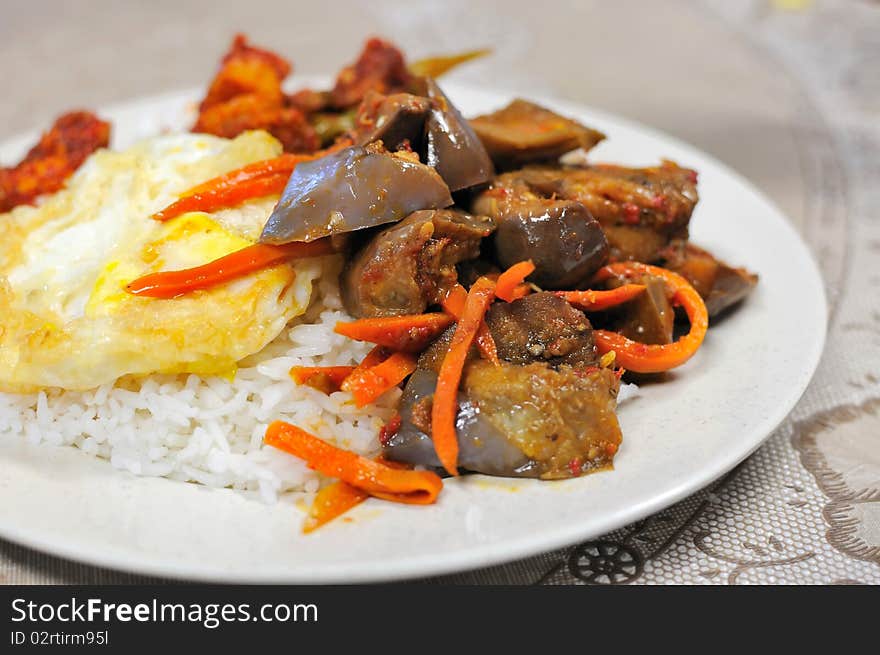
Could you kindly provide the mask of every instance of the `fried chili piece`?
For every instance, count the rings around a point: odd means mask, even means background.
[[[391,43],[375,37],[369,39],[357,60],[351,65],[346,67],[339,73],[334,87],[330,93],[330,103],[340,110],[358,105],[369,90],[385,94],[406,90],[412,80],[413,76],[407,67],[403,54]]]
[[[94,151],[109,144],[110,124],[85,111],[72,111],[57,118],[51,129],[42,135],[39,141],[18,165],[8,168],[0,168],[0,214],[22,204],[30,204],[40,195],[54,192],[62,188],[65,182]]]
[[[280,56],[270,51],[249,45],[244,34],[236,34],[230,49],[221,61],[221,68],[209,87],[207,94],[199,108],[200,112],[218,104],[224,103],[237,96],[249,94],[256,94],[268,99],[281,99],[282,95],[280,84],[292,70],[291,64]]]
[[[250,45],[244,35],[237,34],[230,49],[224,57],[219,71],[213,80],[204,99],[199,106],[199,115],[192,131],[230,138],[250,129],[264,129],[277,138],[288,152],[311,152],[320,147],[320,140],[302,110],[289,103],[281,88],[282,82],[292,69],[290,63],[275,53]]]

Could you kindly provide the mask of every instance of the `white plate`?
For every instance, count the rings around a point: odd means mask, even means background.
[[[610,138],[593,152],[592,159],[648,165],[665,156],[700,171],[700,202],[691,223],[693,240],[734,263],[747,266],[762,276],[756,291],[740,309],[711,329],[701,352],[666,383],[644,387],[642,396],[620,408],[624,441],[612,471],[563,482],[515,481],[473,476],[447,482],[438,504],[431,507],[398,506],[371,499],[351,512],[351,523],[339,520],[306,537],[299,533],[301,514],[290,501],[268,506],[229,491],[158,479],[139,479],[72,449],[39,447],[0,441],[0,536],[31,547],[84,562],[147,574],[215,581],[288,582],[349,582],[425,576],[500,563],[591,538],[658,511],[700,489],[736,465],[759,446],[798,401],[817,365],[825,336],[826,306],[820,275],[804,244],[779,210],[736,173],[696,149],[651,129],[590,109],[544,99],[536,99],[605,132]],[[113,121],[116,147],[167,128],[185,128],[197,93],[178,93],[136,101],[100,112]],[[449,85],[448,93],[468,116],[506,104],[504,95]],[[33,134],[0,147],[0,160],[9,161],[20,154]]]

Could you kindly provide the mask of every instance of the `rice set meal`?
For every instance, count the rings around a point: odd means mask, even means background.
[[[157,135],[120,152],[109,149],[110,125],[87,111],[60,117],[20,163],[0,170],[0,438],[76,448],[131,473],[241,490],[271,502],[287,491],[315,493],[305,530],[316,528],[368,498],[419,504],[435,503],[445,477],[468,473],[557,480],[609,469],[622,441],[615,407],[636,389],[632,382],[657,376],[688,361],[700,348],[711,318],[746,298],[758,277],[720,261],[688,241],[688,225],[697,201],[697,173],[671,162],[639,169],[559,158],[575,149],[586,154],[605,135],[524,99],[470,121],[462,116],[435,78],[485,51],[408,63],[397,47],[373,38],[330,90],[283,91],[290,63],[237,37],[199,107],[192,133]]]

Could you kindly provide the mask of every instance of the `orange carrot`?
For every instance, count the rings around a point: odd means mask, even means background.
[[[533,289],[530,284],[524,283],[516,286],[510,294],[511,302],[522,298],[532,293]]]
[[[255,244],[229,254],[211,262],[194,268],[150,274],[137,279],[125,287],[130,294],[164,299],[175,298],[194,291],[209,288],[244,276],[256,271],[296,258],[314,257],[334,252],[329,239],[321,239],[307,243],[294,242],[278,246],[265,244]]]
[[[638,284],[626,284],[614,289],[607,290],[561,291],[555,294],[561,297],[571,304],[583,310],[592,311],[601,311],[627,302],[644,292],[646,286]]]
[[[358,373],[351,373],[341,382],[341,388],[352,393],[357,407],[363,407],[372,402],[384,393],[399,384],[416,369],[416,358],[410,354],[400,352],[393,354],[382,362],[370,368],[366,368]]]
[[[379,364],[387,359],[393,352],[384,346],[377,345],[373,348],[370,351],[360,363],[355,368],[352,372],[352,374],[359,374],[363,371]]]
[[[276,158],[252,163],[211,179],[188,190],[175,202],[152,216],[155,220],[166,221],[189,211],[202,211],[211,212],[223,208],[236,206],[247,200],[263,196],[280,194],[297,164],[316,159],[349,145],[348,141],[343,140],[328,148],[309,154],[298,154],[286,153]]]
[[[497,346],[484,319],[481,323],[477,333],[476,342],[481,355],[485,359],[497,366],[501,364],[497,352]],[[461,284],[456,284],[448,290],[446,295],[442,300],[441,305],[446,312],[459,319],[462,313],[467,296],[467,292]]]
[[[467,297],[467,290],[460,284],[457,283],[449,288],[441,301],[441,305],[444,311],[451,315],[457,320],[461,317]]]
[[[631,340],[617,333],[605,330],[595,330],[593,334],[600,355],[613,350],[616,354],[616,362],[621,366],[638,373],[653,373],[665,371],[683,364],[694,355],[702,343],[708,327],[708,315],[705,304],[699,294],[682,276],[663,268],[632,262],[619,262],[605,267],[599,274],[607,277],[611,274],[647,274],[662,278],[670,292],[673,305],[684,307],[691,324],[689,333],[672,344],[658,345],[650,345]]]
[[[482,358],[487,360],[495,366],[500,366],[501,363],[498,355],[497,346],[491,333],[484,319],[481,322],[476,335],[476,342]]]
[[[535,271],[535,266],[531,260],[526,260],[513,265],[510,267],[499,276],[497,281],[495,295],[504,301],[511,302],[517,298],[517,294],[524,292],[521,286],[524,282],[526,277]],[[527,294],[527,287],[525,291]]]
[[[322,488],[318,492],[310,508],[308,516],[303,525],[303,532],[308,533],[313,531],[330,521],[340,516],[370,497],[368,493],[340,480]],[[375,461],[394,469],[405,470],[412,470],[412,466],[408,464],[387,460],[380,456]]]
[[[305,384],[328,394],[340,390],[340,385],[355,370],[355,366],[319,366],[311,367],[293,366],[288,373],[297,384]]]
[[[233,170],[205,182],[188,190],[181,197],[207,192],[236,185],[255,178],[281,174],[290,175],[298,163],[313,159],[315,155],[307,155],[286,153],[273,159],[258,161]]]
[[[475,338],[485,314],[494,299],[495,282],[481,276],[470,289],[448,351],[443,360],[439,374],[432,407],[432,440],[439,460],[450,475],[458,475],[457,469],[458,445],[455,426],[458,405],[457,394],[468,352]]]
[[[313,531],[359,504],[368,498],[370,494],[342,481],[337,481],[319,490],[310,508],[308,516],[303,525],[303,532],[308,533]]]
[[[390,348],[395,351],[420,352],[453,322],[453,317],[447,314],[438,312],[425,314],[361,319],[350,322],[337,322],[335,332],[352,339],[373,343]]]
[[[376,497],[395,502],[414,504],[429,504],[434,503],[443,485],[439,476],[429,471],[401,470],[380,462],[370,460],[332,445],[293,425],[280,421],[276,421],[268,426],[264,440],[266,444],[280,449],[304,460],[313,469],[327,476],[337,478]]]
[[[248,200],[265,196],[282,194],[290,174],[283,173],[246,179],[229,186],[223,186],[202,191],[181,198],[162,210],[153,214],[151,218],[158,221],[167,221],[186,213],[195,211],[212,212],[222,209],[236,206]]]

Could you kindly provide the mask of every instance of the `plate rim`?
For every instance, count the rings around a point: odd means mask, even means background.
[[[571,545],[609,532],[661,511],[708,486],[731,471],[767,441],[793,410],[813,379],[824,351],[828,327],[828,303],[823,278],[813,253],[786,213],[758,187],[735,169],[704,150],[654,127],[589,105],[571,101],[553,94],[541,93],[537,100],[559,111],[575,115],[585,113],[679,148],[695,152],[727,178],[747,189],[776,214],[792,242],[801,251],[809,267],[804,273],[814,280],[816,311],[824,320],[803,360],[806,364],[796,384],[791,384],[784,400],[749,431],[762,434],[760,439],[745,442],[734,453],[723,451],[724,457],[714,456],[699,470],[680,482],[623,512],[610,514],[584,528],[577,523],[545,532],[539,540],[529,535],[506,540],[503,549],[495,542],[462,548],[448,553],[411,556],[398,561],[392,569],[360,567],[354,562],[317,565],[306,574],[302,571],[286,576],[274,570],[261,573],[221,570],[216,567],[193,568],[192,564],[179,564],[169,558],[133,558],[115,547],[110,551],[91,553],[86,546],[71,545],[42,537],[37,530],[20,529],[0,523],[0,538],[54,556],[131,575],[142,575],[180,580],[245,583],[291,583],[308,584],[395,581],[463,572],[506,563]],[[135,111],[139,105],[163,103],[198,96],[201,88],[189,87],[134,98],[100,107],[97,112],[107,114]],[[516,94],[510,89],[452,83],[447,85],[452,97],[458,91],[475,95],[491,94],[504,99]],[[0,147],[17,147],[37,133],[31,129],[0,141]],[[323,76],[300,76],[297,83],[313,84],[327,81]]]

